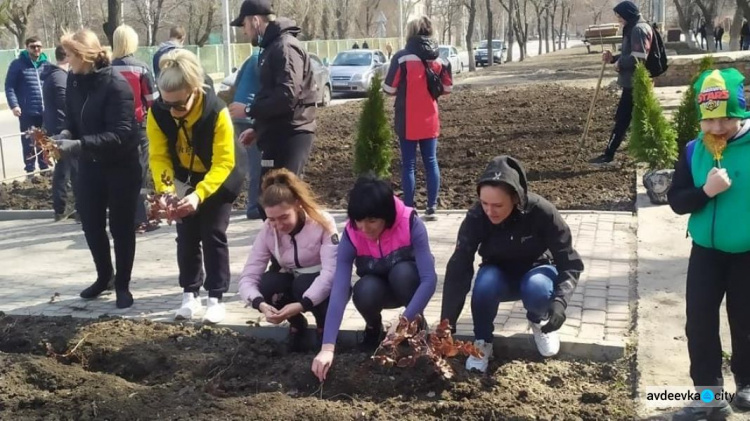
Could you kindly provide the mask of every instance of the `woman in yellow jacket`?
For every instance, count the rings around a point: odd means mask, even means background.
[[[162,56],[159,66],[161,71],[156,82],[161,95],[149,112],[147,121],[150,161],[156,193],[177,196],[176,214],[181,218],[177,225],[177,250],[180,286],[184,289],[182,305],[175,315],[176,319],[193,319],[202,308],[199,296],[201,285],[208,291],[207,307],[203,318],[204,322],[217,323],[224,318],[225,310],[221,300],[230,283],[229,257],[226,231],[233,202],[243,184],[243,171],[234,163],[240,147],[234,140],[232,121],[226,107],[204,83],[205,76],[196,56],[187,50],[176,49]],[[163,209],[170,200],[161,200],[159,204]]]

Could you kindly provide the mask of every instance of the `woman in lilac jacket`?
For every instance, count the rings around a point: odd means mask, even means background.
[[[335,273],[321,350],[313,361],[312,370],[320,380],[324,381],[333,359],[336,340],[346,306],[351,294],[355,306],[366,322],[364,339],[361,345],[368,350],[375,350],[382,339],[383,330],[381,313],[383,309],[406,307],[402,315],[410,321],[421,315],[436,289],[437,277],[425,225],[416,215],[416,211],[394,196],[390,183],[368,176],[360,178],[350,192],[347,210],[349,219],[339,245]],[[351,279],[353,263],[356,267],[359,279],[352,288]]]
[[[305,351],[307,321],[302,312],[311,311],[316,321],[318,336],[322,336],[336,262],[338,238],[335,222],[331,215],[321,210],[307,185],[291,172],[285,169],[271,171],[263,179],[260,203],[268,217],[257,236],[239,281],[239,293],[243,300],[265,315],[266,320],[277,325],[287,319],[290,324],[289,349],[294,352]],[[271,268],[266,272],[269,261],[273,262]]]

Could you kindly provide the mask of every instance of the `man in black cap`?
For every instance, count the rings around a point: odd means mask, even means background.
[[[302,173],[309,156],[315,136],[316,94],[312,69],[309,57],[297,37],[301,31],[291,19],[275,17],[270,0],[245,0],[241,7],[239,17],[232,21],[231,26],[242,26],[252,45],[262,48],[259,59],[260,71],[260,89],[253,102],[245,107],[245,113],[254,120],[253,128],[242,133],[240,139],[246,146],[257,140],[262,155],[261,177],[271,169],[286,168],[298,175]]]

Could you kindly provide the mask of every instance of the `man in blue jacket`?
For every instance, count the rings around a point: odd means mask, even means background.
[[[41,128],[43,123],[43,115],[44,107],[42,91],[42,74],[48,64],[47,57],[42,51],[42,43],[38,38],[32,37],[25,41],[26,49],[10,64],[5,81],[5,91],[8,105],[15,116],[19,118],[21,132],[25,132],[32,126]],[[27,136],[21,136],[25,165],[25,172],[30,173],[35,172],[35,164],[34,155],[38,152]],[[48,168],[40,153],[38,160],[40,171]]]
[[[235,94],[232,102],[228,107],[234,124],[235,134],[238,135],[252,127],[253,121],[245,112],[246,107],[252,104],[256,94],[260,88],[259,65],[258,61],[259,53],[256,48],[253,53],[243,64],[237,74],[235,81]],[[247,149],[249,168],[249,186],[246,215],[248,219],[261,219],[258,201],[260,192],[261,153],[255,141]]]

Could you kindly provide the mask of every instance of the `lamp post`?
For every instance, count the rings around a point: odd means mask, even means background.
[[[403,0],[398,0],[399,12],[399,40],[400,44],[399,48],[403,48],[404,44],[404,33],[403,35],[404,27],[404,17],[403,4]]]
[[[231,51],[230,24],[230,15],[229,0],[222,0],[223,18],[223,31],[224,63],[224,75],[227,76],[231,73],[232,58]]]

